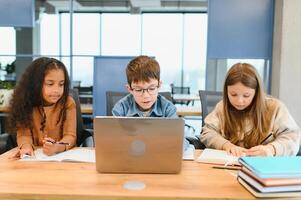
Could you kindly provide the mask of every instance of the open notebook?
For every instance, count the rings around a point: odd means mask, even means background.
[[[206,148],[207,149],[204,149],[200,156],[196,159],[197,162],[213,164],[226,165],[240,165],[238,161],[238,157],[227,154],[227,152],[222,150],[218,150]]]
[[[77,148],[73,149],[60,153],[50,156],[45,155],[42,150],[41,148],[34,151],[34,156],[25,156],[19,160],[24,161],[49,161],[68,162],[82,162],[95,163],[95,153],[94,149],[81,148]]]

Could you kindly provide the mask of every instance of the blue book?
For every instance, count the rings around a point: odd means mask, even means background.
[[[288,156],[286,157],[243,157],[239,158],[239,163],[244,167],[248,169],[251,173],[257,177],[262,179],[267,178],[301,178],[301,157],[297,156],[293,156],[289,157]]]

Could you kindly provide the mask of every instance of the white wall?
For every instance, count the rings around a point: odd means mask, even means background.
[[[301,127],[301,0],[275,0],[274,36],[273,47],[272,76],[272,95],[277,97],[285,103],[299,126]]]

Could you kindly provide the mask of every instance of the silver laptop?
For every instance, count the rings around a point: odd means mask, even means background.
[[[184,131],[184,120],[180,118],[145,118],[123,117],[109,117],[96,117],[94,120],[94,133],[96,145],[95,149],[96,161],[96,167],[98,172],[107,173],[179,173],[181,169]]]

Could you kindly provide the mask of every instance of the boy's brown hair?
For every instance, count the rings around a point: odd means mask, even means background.
[[[154,59],[147,56],[140,55],[132,60],[131,60],[127,66],[126,70],[127,80],[130,87],[132,83],[136,83],[141,81],[144,82],[149,82],[151,78],[152,79],[156,79],[156,80],[160,81],[160,67],[158,62]]]

